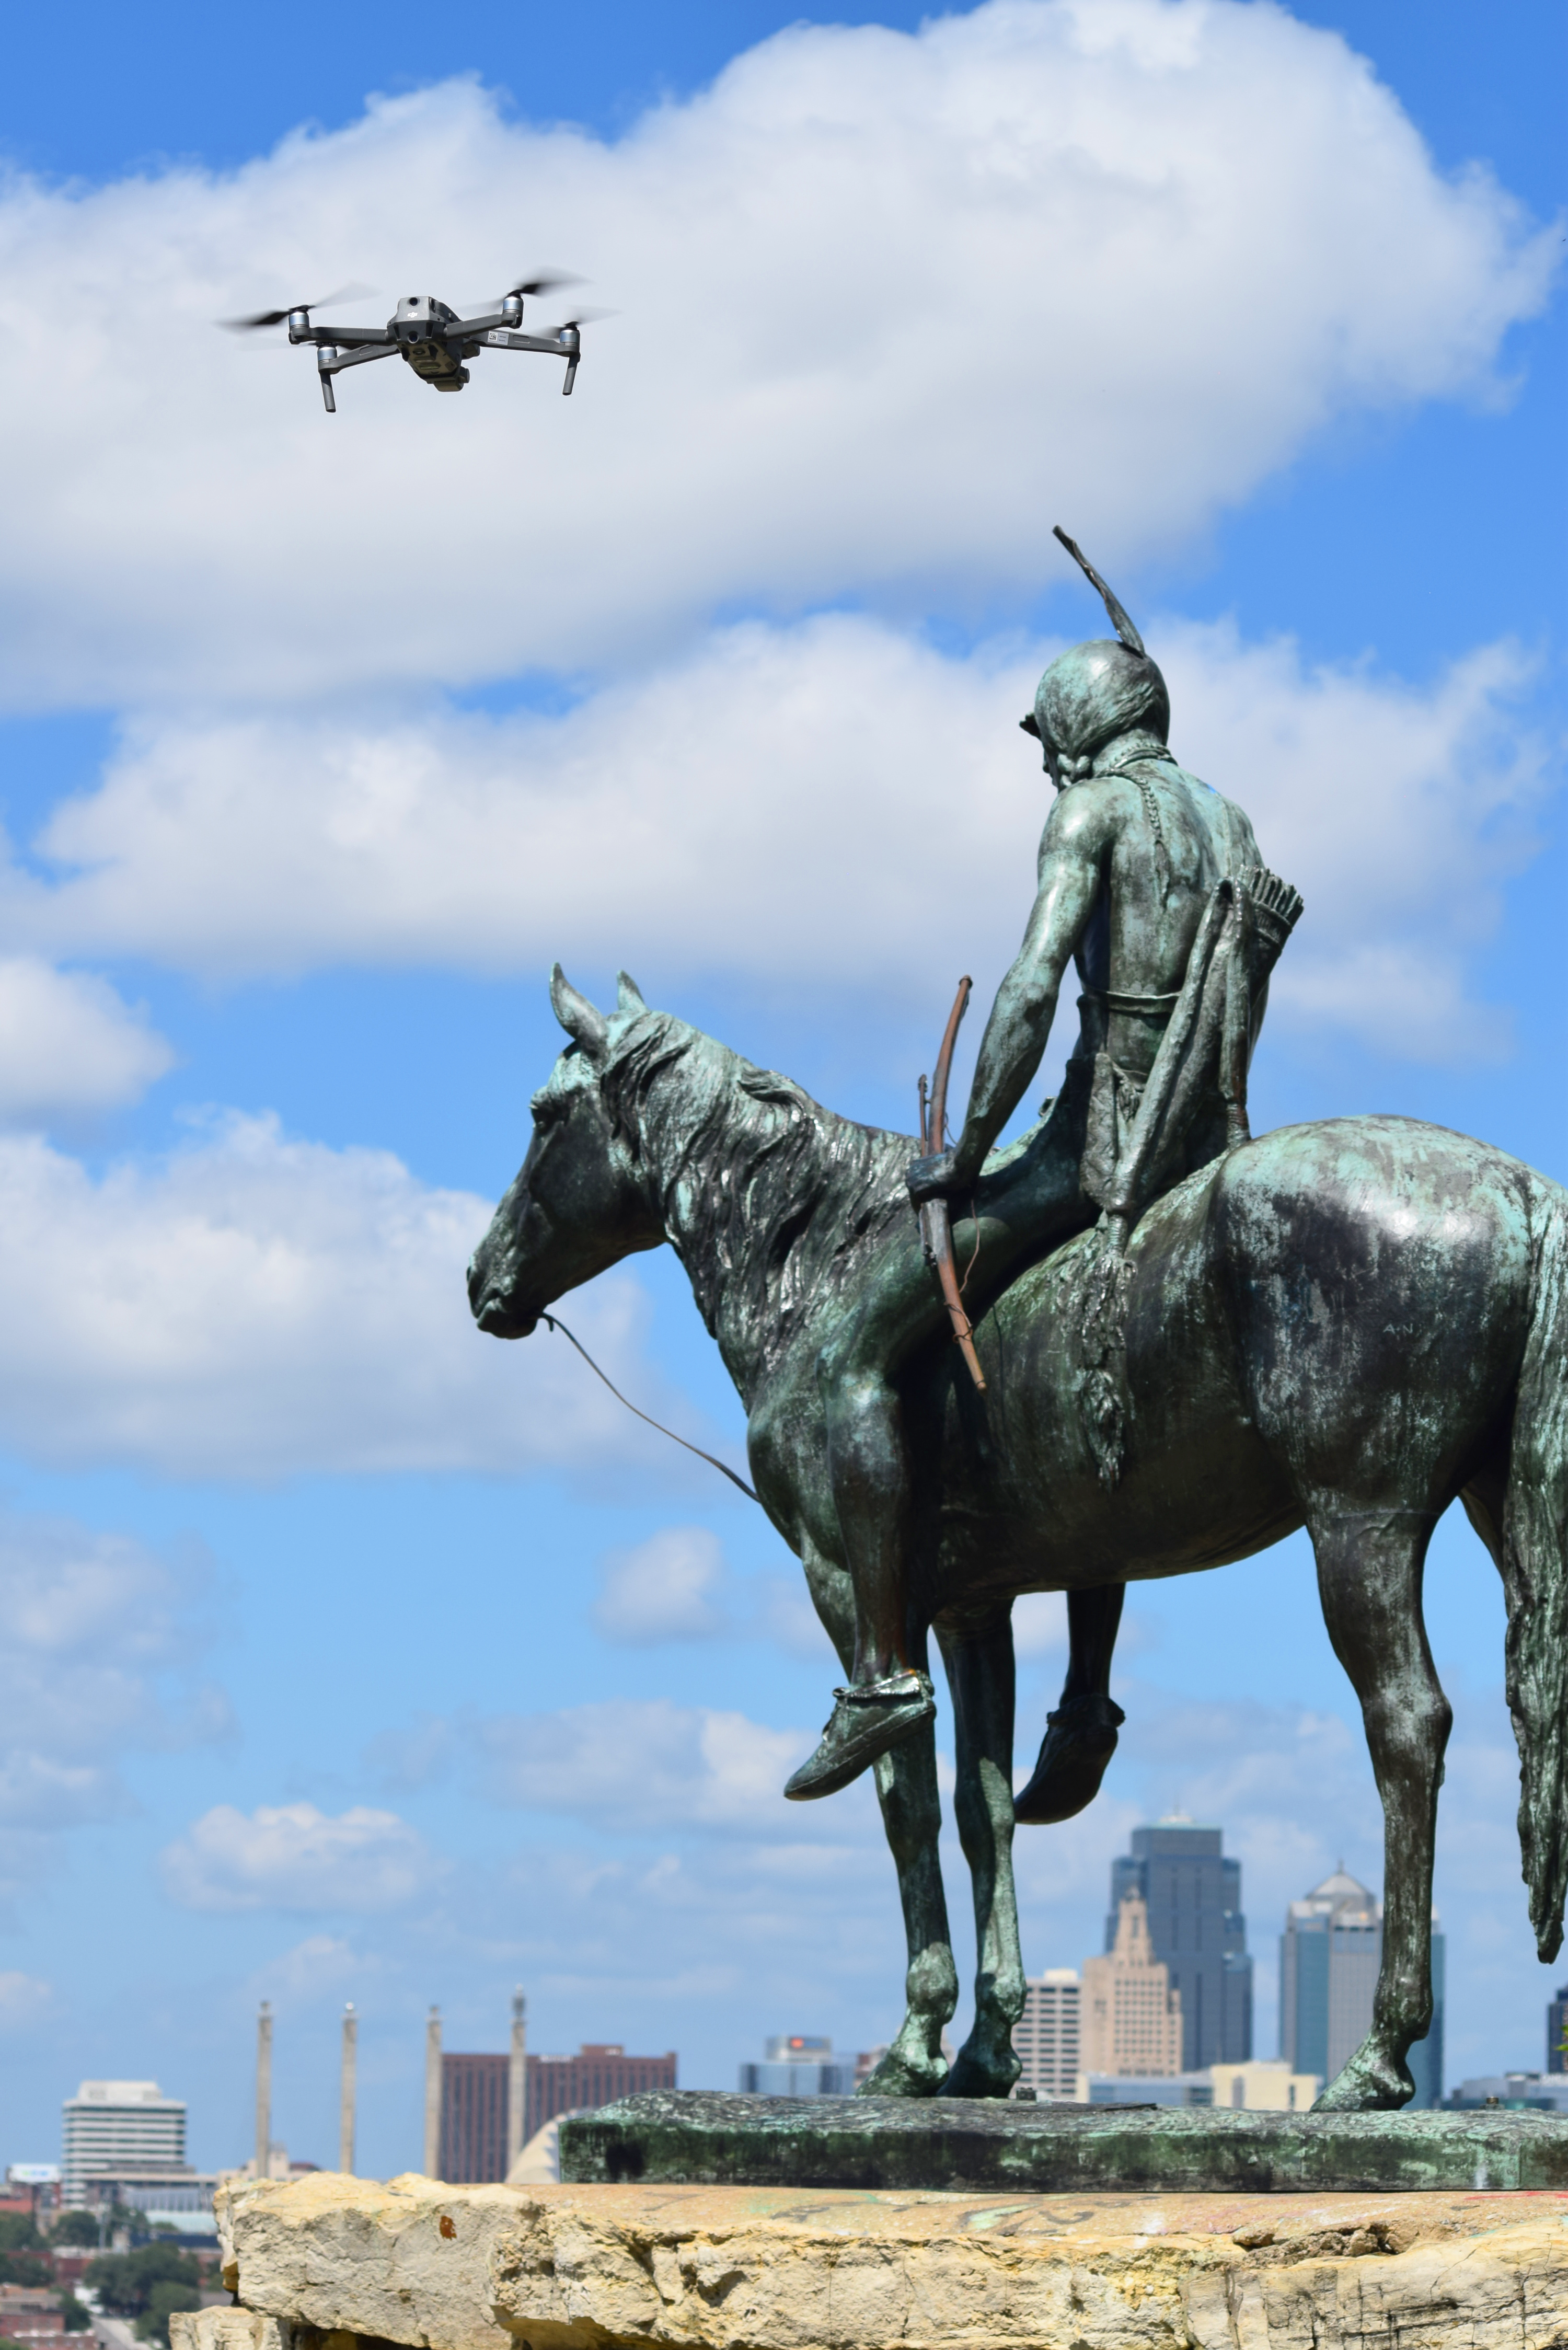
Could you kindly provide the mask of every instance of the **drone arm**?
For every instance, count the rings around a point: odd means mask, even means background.
[[[379,346],[388,351],[397,347],[384,328],[312,327],[302,330],[289,329],[290,343],[349,348]]]
[[[330,355],[324,351],[318,356],[318,368],[323,374],[341,372],[344,369],[393,356],[399,347],[389,341],[384,341],[379,344],[362,347]]]
[[[536,351],[556,356],[566,356],[568,346],[557,336],[545,338],[530,336],[513,330],[495,330],[472,335],[468,338],[477,340],[486,347],[506,349]]]

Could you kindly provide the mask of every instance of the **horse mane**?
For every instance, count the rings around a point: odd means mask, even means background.
[[[769,1373],[806,1319],[835,1303],[863,1276],[865,1253],[909,1205],[902,1174],[918,1146],[909,1139],[848,1120],[823,1107],[791,1079],[757,1066],[670,1014],[642,1010],[610,1022],[610,1046],[599,1082],[616,1129],[655,1184],[667,1234],[687,1271],[703,1323],[731,1355],[739,1349]]]

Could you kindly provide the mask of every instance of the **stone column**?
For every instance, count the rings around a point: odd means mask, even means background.
[[[342,2025],[342,2050],[341,2060],[339,2170],[352,2177],[355,2166],[356,2107],[357,2091],[357,2016],[353,2002],[346,2004]]]
[[[526,2102],[526,2041],[525,2000],[520,1985],[513,1996],[508,2087],[506,2166],[509,2175],[524,2142]]]
[[[427,2023],[423,2171],[431,2179],[439,2177],[441,2101],[441,2031],[439,2007],[431,2004]]]
[[[263,2001],[260,2005],[257,2025],[255,2132],[255,2168],[257,2179],[264,2179],[270,2176],[273,2021],[269,2002]]]

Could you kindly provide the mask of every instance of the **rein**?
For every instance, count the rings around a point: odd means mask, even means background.
[[[685,1440],[641,1410],[626,1398],[563,1322],[547,1312],[542,1312],[540,1317],[553,1333],[558,1330],[569,1342],[611,1393],[635,1416],[715,1468],[744,1494],[761,1506],[760,1498],[751,1485],[722,1461]]]

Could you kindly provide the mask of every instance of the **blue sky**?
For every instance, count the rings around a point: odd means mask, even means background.
[[[557,1049],[542,982],[555,954],[596,994],[626,961],[649,993],[854,1115],[904,1124],[959,969],[993,987],[1026,912],[1043,788],[1013,723],[1049,650],[1097,624],[1048,530],[1061,519],[1107,570],[1171,677],[1178,751],[1251,812],[1265,853],[1307,896],[1254,1076],[1257,1122],[1397,1108],[1479,1134],[1563,1178],[1562,319],[1558,11],[1389,5],[1286,10],[1199,0],[997,0],[932,24],[897,7],[800,23],[769,7],[36,10],[14,36],[1,102],[5,530],[0,562],[0,1565],[7,1744],[0,1774],[0,2153],[42,2159],[81,2075],[149,2073],[188,2099],[200,2161],[246,2152],[254,2003],[277,2007],[276,2130],[300,2156],[332,2158],[337,2013],[360,2008],[363,2167],[418,2162],[422,2012],[439,2001],[452,2046],[501,2046],[512,1983],[527,1987],[535,2046],[677,2047],[688,2085],[722,2085],[774,2030],[882,2041],[899,2016],[897,1904],[864,1789],[801,1814],[777,1791],[822,1716],[834,1669],[789,1560],[756,1512],[609,1405],[556,1340],[502,1349],[468,1326],[462,1263],[526,1145],[527,1101]],[[1337,1861],[1380,1879],[1371,1775],[1299,1541],[1239,1567],[1133,1594],[1118,1685],[1130,1721],[1102,1802],[1070,1828],[1019,1839],[1028,1964],[1075,1963],[1097,1945],[1109,1860],[1134,1823],[1174,1804],[1222,1821],[1243,1863],[1266,2053],[1282,1908]],[[1439,1835],[1438,1898],[1449,1932],[1449,2074],[1540,2062],[1544,1999],[1518,1880],[1496,1578],[1465,1527],[1444,1523],[1429,1575],[1432,1641],[1458,1716]],[[569,408],[548,365],[489,359],[457,401],[369,369],[324,418],[306,359],[214,334],[211,319],[350,280],[468,298],[545,262],[580,268],[606,307]],[[738,1457],[742,1419],[671,1261],[653,1257],[597,1284],[573,1318],[640,1401]],[[1061,1675],[1054,1602],[1022,1622],[1021,1761]]]

